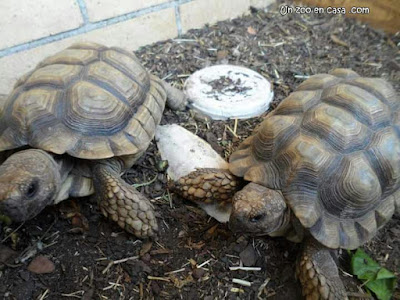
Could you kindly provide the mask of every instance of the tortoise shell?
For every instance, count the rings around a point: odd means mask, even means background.
[[[136,56],[120,48],[110,48],[92,43],[79,43],[72,46],[44,60],[31,72],[22,77],[16,84],[13,91],[0,107],[0,151],[26,146],[42,149],[57,154],[68,154],[74,157],[88,159],[101,159],[123,155],[138,155],[145,151],[154,135],[156,126],[159,124],[166,101],[166,92],[160,80],[149,74],[139,62]]]
[[[371,239],[379,228],[383,226],[392,216],[396,205],[400,205],[400,101],[392,86],[382,79],[360,77],[357,73],[347,69],[337,69],[328,74],[314,75],[301,84],[298,89],[281,102],[279,106],[261,123],[254,135],[246,139],[230,159],[230,169],[232,173],[245,179],[273,189],[281,190],[289,206],[302,225],[320,242],[328,247],[353,249]]]

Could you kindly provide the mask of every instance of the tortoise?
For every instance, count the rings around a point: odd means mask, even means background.
[[[0,150],[1,154],[0,179],[0,212],[14,221],[21,222],[34,217],[46,206],[57,203],[70,197],[82,197],[95,194],[103,214],[117,222],[120,227],[140,238],[153,237],[157,234],[157,224],[152,205],[147,198],[121,179],[121,173],[134,165],[135,161],[145,152],[154,136],[156,127],[160,122],[166,101],[172,109],[184,109],[187,100],[182,92],[147,72],[134,54],[123,49],[87,42],[76,44],[40,62],[35,69],[19,79],[10,95],[0,103]]]
[[[269,113],[251,136],[244,140],[229,159],[229,171],[214,169],[199,169],[181,178],[172,185],[176,192],[192,200],[207,202],[225,202],[232,198],[232,211],[228,222],[233,231],[257,235],[284,236],[293,242],[303,242],[303,249],[297,262],[296,273],[302,285],[302,292],[306,299],[348,299],[342,282],[331,249],[354,249],[372,239],[379,229],[390,220],[395,211],[400,212],[400,101],[393,87],[383,79],[362,77],[350,69],[335,69],[329,73],[311,76]],[[239,190],[239,178],[249,183]]]

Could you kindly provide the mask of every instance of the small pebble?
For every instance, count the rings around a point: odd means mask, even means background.
[[[142,261],[146,262],[150,262],[151,258],[151,255],[148,253],[145,254],[141,257]]]
[[[197,268],[192,271],[192,275],[194,279],[198,279],[202,278],[205,273],[205,270],[201,268]]]
[[[19,274],[20,277],[25,281],[31,280],[30,279],[30,273],[28,271],[24,270],[22,270]]]
[[[161,289],[157,282],[153,280],[151,283],[151,287],[153,294],[158,295],[161,293]]]
[[[162,184],[160,182],[156,182],[154,186],[154,190],[158,192],[162,190],[163,188]]]
[[[248,245],[239,255],[242,261],[244,266],[254,266],[256,261],[256,254],[252,244],[248,244]]]
[[[51,273],[55,270],[55,266],[54,263],[44,256],[36,256],[28,266],[28,270],[33,273],[38,274],[42,274]]]

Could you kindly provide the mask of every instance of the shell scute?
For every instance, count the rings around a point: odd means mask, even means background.
[[[102,60],[110,64],[115,68],[122,72],[132,80],[139,84],[147,92],[150,86],[149,75],[147,71],[138,63],[138,61],[133,59],[132,56],[129,56],[119,51],[115,51],[110,49],[105,51],[101,53]]]
[[[380,127],[390,125],[390,112],[389,107],[373,94],[359,87],[346,84],[339,84],[325,90],[323,91],[322,97],[323,101],[329,104],[336,105],[346,110],[351,113],[352,117],[373,129]]]
[[[340,82],[342,79],[333,75],[327,74],[318,74],[310,77],[310,78],[299,85],[296,90],[298,91],[315,90],[324,89],[328,87],[332,86]]]
[[[83,67],[78,65],[54,64],[48,65],[38,69],[31,74],[24,84],[24,85],[28,86],[43,85],[53,85],[62,88],[68,85],[73,79],[78,78],[81,71],[82,71]]]
[[[0,125],[0,151],[28,145],[58,154],[66,153],[72,156],[88,159],[99,159],[122,155],[139,155],[146,149],[154,134],[156,125],[160,122],[167,96],[164,86],[156,77],[149,75],[133,53],[117,48],[110,48],[94,43],[79,43],[43,60],[34,70],[21,77],[8,99],[2,103]]]
[[[99,52],[93,49],[66,49],[58,53],[45,59],[45,60],[40,63],[40,66],[43,66],[57,64],[80,65],[86,65],[98,59]]]
[[[388,196],[400,187],[400,140],[395,131],[391,128],[385,128],[375,133],[369,146],[365,153],[375,171],[376,172],[381,183],[382,191],[384,196]]]
[[[331,145],[334,150],[341,152],[352,152],[364,149],[369,143],[371,132],[369,128],[360,122],[349,112],[341,108],[324,103],[320,103],[315,107],[306,112],[302,123],[302,127],[312,134],[319,137]]]
[[[129,103],[129,106],[133,108],[140,106],[146,96],[146,92],[135,82],[133,81],[123,73],[106,63],[101,61],[97,61],[89,66],[87,70],[87,78],[93,82],[99,87],[101,87],[105,89],[112,90],[114,95],[118,95],[118,98]]]

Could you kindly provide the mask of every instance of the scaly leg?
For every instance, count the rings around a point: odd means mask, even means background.
[[[176,110],[185,110],[187,103],[188,105],[188,101],[187,97],[184,92],[176,88],[171,86],[171,85],[164,81],[162,81],[162,82],[167,93],[167,104],[171,109]]]
[[[116,159],[110,159],[99,162],[93,166],[93,172],[95,192],[98,198],[100,207],[103,214],[119,224],[120,227],[140,238],[154,237],[158,229],[157,221],[154,214],[153,207],[148,199],[134,188],[121,179],[120,174],[122,170],[122,164]]]
[[[317,300],[321,299],[326,300],[343,300],[348,299],[345,289],[339,275],[337,266],[331,255],[330,250],[312,239],[305,240],[304,248],[296,267],[296,273],[302,285],[303,294],[306,300]]]
[[[169,186],[174,191],[186,199],[197,202],[211,203],[212,202],[218,202],[223,205],[231,201],[233,196],[240,188],[240,184],[237,178],[231,174],[228,170],[208,168],[201,168],[181,178],[175,182],[171,182]]]

